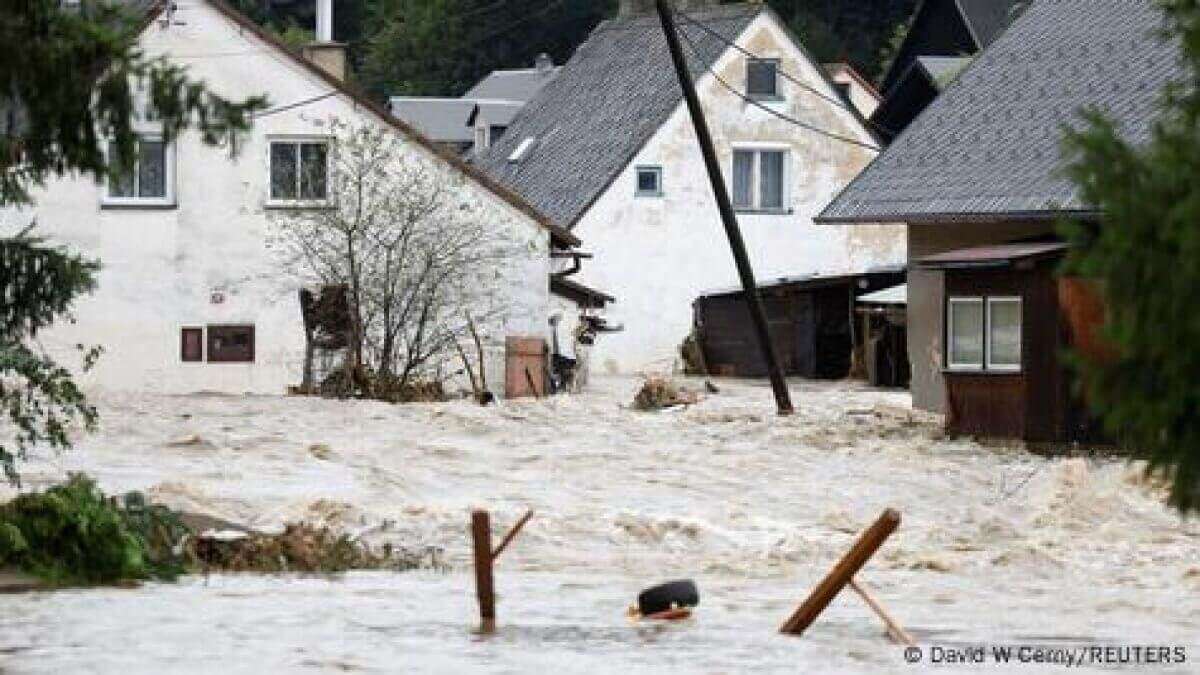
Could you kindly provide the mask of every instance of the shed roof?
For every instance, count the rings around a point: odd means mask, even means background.
[[[981,219],[1054,217],[1064,212],[1095,213],[1091,205],[1082,203],[1076,187],[1062,175],[1058,145],[1062,124],[1079,123],[1079,110],[1095,106],[1112,116],[1125,136],[1136,142],[1146,140],[1158,111],[1162,86],[1183,73],[1175,44],[1160,37],[1163,15],[1150,0],[1034,0],[1033,4],[986,50],[881,154],[817,217],[822,222],[907,222]]]
[[[589,208],[683,100],[657,15],[622,16],[602,23],[579,48],[553,81],[546,85],[519,113],[501,140],[475,159],[479,166],[524,196],[557,223],[569,227]],[[690,10],[688,16],[706,25],[727,41],[735,41],[754,19],[766,10],[765,5],[741,4]],[[695,78],[714,64],[727,48],[725,42],[686,21],[678,26],[696,46],[698,53],[687,53],[691,73]],[[520,162],[509,162],[510,155],[527,139],[534,139],[530,150]]]
[[[857,301],[861,303],[874,304],[879,304],[902,305],[907,304],[907,284],[901,284],[863,295],[858,297]]]

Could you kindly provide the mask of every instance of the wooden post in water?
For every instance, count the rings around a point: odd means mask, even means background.
[[[522,529],[534,515],[533,510],[529,510],[509,531],[493,551],[491,541],[490,514],[484,510],[473,510],[472,515],[472,532],[477,595],[479,601],[481,621],[481,632],[494,633],[496,624],[494,585],[494,563]]]
[[[890,508],[884,511],[877,521],[864,532],[850,550],[812,592],[804,602],[780,629],[783,634],[800,635],[810,626],[896,529],[900,522],[900,513]]]
[[[481,622],[481,632],[490,633],[495,631],[495,607],[493,565],[491,538],[490,517],[488,511],[476,510],[472,512],[472,531],[477,595],[479,603]]]

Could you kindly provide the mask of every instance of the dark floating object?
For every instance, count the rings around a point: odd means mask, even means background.
[[[644,590],[638,597],[638,611],[642,617],[654,618],[654,615],[691,609],[699,604],[699,594],[695,582],[689,579],[669,582]]]

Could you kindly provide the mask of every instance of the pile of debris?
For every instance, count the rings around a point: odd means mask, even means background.
[[[347,534],[336,532],[328,527],[318,527],[303,523],[292,523],[279,534],[253,533],[235,530],[210,530],[187,540],[185,546],[187,557],[192,566],[212,571],[276,573],[283,572],[330,573],[351,570],[407,570],[420,568],[423,557],[414,552],[396,548],[389,544],[376,551]]]
[[[665,377],[659,376],[652,376],[647,378],[643,385],[636,395],[633,404],[633,409],[641,411],[657,411],[681,405],[691,405],[699,402],[700,398],[697,392],[686,390],[678,386]]]

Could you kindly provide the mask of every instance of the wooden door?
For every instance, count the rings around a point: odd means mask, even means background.
[[[547,346],[545,338],[539,337],[508,336],[506,340],[506,357],[505,394],[506,398],[513,398],[533,396],[542,396],[546,395],[547,372]]]

